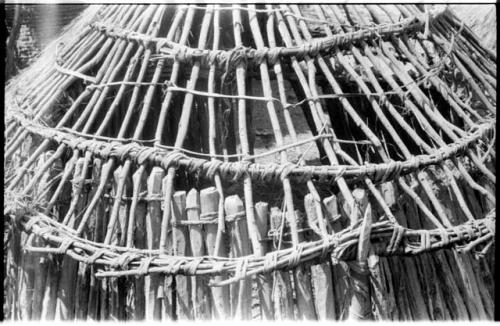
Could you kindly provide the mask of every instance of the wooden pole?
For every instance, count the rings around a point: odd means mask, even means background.
[[[274,277],[273,283],[272,296],[274,305],[275,319],[278,320],[284,320],[295,319],[294,312],[293,293],[292,284],[290,279],[290,275],[288,271],[276,271],[272,273]],[[280,209],[276,207],[272,207],[270,213],[270,227],[275,233],[279,233],[282,227],[282,220],[283,214]]]
[[[294,288],[296,295],[298,314],[297,318],[301,319],[312,320],[317,319],[316,306],[315,308],[314,296],[312,290],[312,283],[310,266],[300,265],[294,269],[293,274],[294,283],[295,287]],[[304,223],[304,217],[300,211],[296,210],[294,213],[298,229],[301,229]],[[303,234],[299,232],[298,237],[298,243],[302,243],[306,240]],[[290,225],[290,221],[288,218],[286,221],[288,225]]]
[[[74,295],[76,287],[76,283],[78,267],[78,264],[74,261],[68,256],[64,256],[62,263],[61,270],[61,277],[59,281],[57,296],[57,302],[55,314],[55,320],[74,320],[74,314],[75,304]]]
[[[348,310],[346,296],[349,290],[348,275],[348,268],[347,263],[336,260],[332,260],[332,273],[334,281],[334,310],[336,320],[342,320],[348,316],[344,312]],[[345,220],[340,213],[338,206],[337,198],[334,194],[323,199],[327,219],[331,221],[332,229],[333,233],[340,232],[343,228],[343,220]]]
[[[97,267],[81,262],[78,267],[76,288],[82,291],[75,291],[75,318],[79,320],[90,319],[97,320],[98,298],[99,293],[98,286],[99,282],[92,273]],[[102,232],[102,226],[99,230],[99,222],[105,219],[104,208],[106,204],[101,200],[98,204],[96,209],[90,217],[89,222],[83,233],[82,237],[92,241],[99,242],[103,240],[103,236],[99,236]],[[83,182],[91,189],[86,198],[91,198],[94,194],[96,190],[97,182],[101,168],[102,161],[98,158],[94,158],[92,166],[91,179],[93,183],[87,184],[88,179]]]
[[[46,256],[47,262],[47,269],[44,293],[42,306],[41,317],[42,320],[53,320],[55,317],[55,313],[57,301],[58,282],[60,277],[60,257],[54,255]],[[65,215],[65,210],[67,207],[69,200],[65,200],[71,196],[71,187],[68,182],[61,183],[61,189],[64,188],[65,190],[59,198],[59,204],[52,210],[46,213],[51,214],[56,213],[59,223]],[[53,197],[54,193],[51,188],[51,198]],[[59,188],[54,185],[55,191]],[[50,205],[50,197],[47,206]],[[66,173],[66,166],[63,173]],[[63,162],[55,161],[61,164]]]
[[[392,282],[388,282],[388,277],[384,271],[385,270],[390,270],[390,263],[387,257],[380,257],[374,253],[373,247],[369,248],[368,262],[368,266],[372,279],[373,296],[372,297],[375,302],[378,309],[376,311],[377,315],[375,317],[379,320],[394,320],[392,313],[395,309],[394,291]],[[393,182],[388,182],[380,184],[380,190],[386,203],[392,210],[397,209],[397,196]],[[421,309],[425,310],[425,302],[418,300],[424,298],[420,294],[421,289],[416,276],[416,272],[414,269],[413,273],[415,273],[414,277],[407,278],[408,283],[413,282],[410,286],[416,297],[415,301],[422,305]],[[393,270],[403,270],[404,266],[393,268]],[[421,317],[421,319],[429,319],[429,315],[425,317]],[[398,214],[396,212],[396,218],[400,221]],[[402,261],[400,265],[405,265]]]
[[[45,292],[42,307],[41,320],[54,320],[57,300],[57,291],[58,283],[60,272],[58,265],[55,259],[50,259],[52,260],[48,263],[48,267],[46,275],[47,278],[45,284]]]
[[[147,205],[145,201],[139,201],[139,196],[143,191],[147,190],[147,176],[143,167],[141,165],[133,175],[132,179],[133,183],[133,197],[131,205],[128,229],[127,232],[127,247],[147,248],[147,238],[145,228],[145,224],[147,213]],[[132,292],[134,303],[130,318],[134,320],[143,320],[145,317],[145,279],[143,275],[138,277],[134,277],[133,285],[131,290]]]
[[[328,262],[312,266],[311,267],[311,277],[314,290],[314,301],[319,321],[320,320],[331,320],[335,319],[334,298],[334,289],[331,270]],[[310,225],[315,223],[318,218],[316,214],[316,205],[312,194],[307,194],[304,198],[304,205],[308,220]],[[319,240],[321,236],[315,236],[312,240]],[[329,257],[328,253],[325,258]]]
[[[207,320],[211,319],[211,309],[210,290],[207,284],[207,278],[202,276],[195,277],[191,277],[192,290],[193,316],[195,320]],[[191,248],[193,257],[200,257],[206,255],[206,252],[203,240],[203,230],[201,225],[194,224],[189,226],[189,232]],[[186,199],[187,220],[191,222],[196,222],[200,221],[200,199],[198,191],[193,188],[188,193]]]
[[[78,276],[78,269],[79,263],[69,256],[65,255],[62,260],[61,275],[59,282],[57,295],[56,320],[73,320],[75,317],[75,294],[79,291],[76,287]],[[68,219],[68,226],[73,227],[78,223],[77,219],[77,215],[84,210],[88,193],[82,190],[87,171],[84,171],[85,162],[85,158],[79,158],[77,161],[74,172],[73,185],[72,194],[73,192],[73,199],[72,203],[74,209],[72,213],[66,215],[65,219]]]
[[[250,255],[251,253],[248,241],[248,233],[246,221],[242,220],[245,216],[245,209],[243,203],[237,194],[225,198],[225,204],[226,222],[230,223],[230,249],[231,257],[240,257]],[[231,292],[232,314],[236,320],[249,319],[251,318],[251,300],[252,298],[251,279],[245,279],[237,283],[232,284],[230,288]]]
[[[210,187],[201,190],[200,195],[200,220],[210,220],[215,221],[218,211],[219,191],[214,187]],[[229,289],[228,285],[223,287],[211,287],[213,307],[213,317],[217,319],[225,319],[231,317]],[[206,224],[204,239],[208,255],[212,255],[222,257],[227,257],[227,253],[224,246],[220,246],[219,252],[215,252],[217,232],[217,224]],[[223,280],[223,276],[215,276],[213,281],[218,282]]]
[[[108,224],[106,236],[104,242],[105,244],[110,243],[120,246],[124,246],[126,242],[127,226],[130,206],[128,201],[123,201],[121,196],[130,197],[131,193],[131,182],[129,174],[129,169],[124,166],[119,166],[114,172],[114,184],[115,188],[114,197],[114,204],[112,210],[116,209],[116,217],[113,223],[112,219],[114,214],[111,213],[110,221]],[[117,278],[113,277],[109,279],[111,288],[110,307],[110,318],[113,320],[123,320],[125,317],[125,309],[124,300],[126,297],[125,278]]]
[[[211,97],[207,98],[208,120],[208,143],[211,160],[217,159],[213,156],[225,146],[225,140],[217,141],[217,138],[222,133],[222,115],[220,103],[217,111],[215,107],[215,98]],[[218,225],[215,252],[218,252],[220,247],[222,244],[222,238],[225,227],[224,218],[224,196],[221,178],[219,172],[214,173],[214,182],[216,187],[219,192],[218,219]],[[220,39],[220,14],[219,5],[214,5],[213,32],[213,49],[218,50]],[[217,71],[215,63],[211,63],[208,78],[208,93],[215,93],[216,83],[215,84],[216,71]]]
[[[240,225],[239,230],[247,234],[250,230],[250,238],[253,251],[256,256],[262,256],[261,247],[258,241],[258,233],[255,218],[255,214],[252,187],[252,181],[249,175],[245,175],[244,180],[244,197],[246,209],[246,219],[247,225],[244,227]],[[241,147],[241,151],[244,156],[243,160],[246,160],[245,157],[251,154],[252,150],[248,138],[248,128],[247,124],[250,124],[248,117],[250,116],[247,112],[246,102],[243,98],[238,101],[238,122],[239,136]],[[247,319],[251,317],[251,280],[239,281],[240,291],[245,291],[239,295],[245,299],[249,298],[250,302],[238,302],[238,308],[240,303],[245,306],[241,316],[236,314],[237,319]],[[246,85],[246,69],[244,63],[240,62],[236,69],[237,86],[239,95],[244,95],[251,85]],[[242,46],[242,32],[241,15],[239,9],[233,9],[233,25],[235,44],[237,47]],[[239,205],[237,197],[233,197],[232,201],[234,201],[233,205]],[[245,246],[247,239],[243,234],[240,234]],[[226,214],[229,214],[227,206],[231,201],[226,200]],[[234,229],[238,232],[238,226]],[[242,203],[240,208],[244,208]],[[239,222],[235,222],[237,225]]]
[[[191,250],[189,244],[189,236],[187,228],[188,227],[178,224],[187,219],[186,210],[186,191],[178,191],[173,194],[172,211],[172,224],[173,246],[173,254],[180,256],[191,256]],[[191,283],[189,277],[181,275],[175,276],[177,293],[176,297],[177,307],[177,318],[180,320],[191,319],[193,318],[192,309],[192,304],[190,295],[191,291]]]
[[[369,272],[367,266],[367,259],[370,242],[369,238],[372,220],[371,206],[368,201],[368,197],[363,189],[358,188],[353,191],[353,196],[355,199],[355,205],[351,211],[351,225],[355,224],[359,219],[361,221],[359,241],[356,258],[356,262],[349,263],[351,277],[353,284],[354,292],[349,309],[349,319],[358,320],[369,320],[373,318],[371,308],[371,299],[369,277]]]
[[[31,320],[40,320],[42,315],[42,307],[45,290],[45,285],[47,277],[47,273],[48,265],[50,262],[44,254],[34,254],[34,287],[32,307],[32,313]],[[51,195],[51,183],[61,169],[60,164],[53,164],[43,176],[40,180],[36,193],[36,197],[41,206],[45,206]],[[41,156],[37,166],[41,167],[46,160],[53,154],[53,151],[48,151]],[[38,237],[34,241],[34,246],[45,246],[44,241]]]
[[[159,246],[164,254],[174,254],[175,250],[175,239],[170,219],[174,211],[173,194],[173,182],[174,174],[169,174],[162,179],[163,186],[161,207],[163,211]],[[176,298],[177,294],[175,278],[173,275],[162,275],[160,282],[159,296],[162,296],[162,319],[175,320],[177,317],[176,310],[177,300]],[[170,233],[170,237],[166,236]]]
[[[34,287],[34,258],[32,254],[23,250],[19,276],[20,277],[19,286],[19,320],[27,321],[31,319],[32,305]],[[26,243],[28,235],[23,232],[21,235],[21,243]]]
[[[75,286],[77,290],[75,293],[75,319],[79,320],[83,320],[87,319],[88,308],[88,304],[90,285],[90,265],[83,263],[79,263],[77,274],[77,281]]]
[[[95,212],[90,216],[88,229],[91,234],[91,240],[97,242],[104,240],[104,230],[107,217],[105,213],[105,206],[107,203],[101,199],[96,206]],[[97,266],[90,266],[90,277],[89,292],[87,314],[87,319],[95,321],[99,319],[99,301],[101,281],[94,276]],[[92,166],[92,189],[89,195],[89,199],[93,197],[97,187],[98,182],[102,169],[102,160],[98,158],[94,158]]]
[[[162,179],[164,175],[164,170],[159,167],[154,167],[151,172],[148,181],[147,187],[150,200],[148,204],[148,212],[146,218],[146,230],[147,248],[151,250],[158,248],[160,239],[161,213],[160,203],[161,195]],[[146,314],[145,318],[148,320],[160,320],[162,315],[162,304],[163,288],[160,284],[161,280],[161,276],[156,274],[145,276],[146,306],[145,304]]]
[[[260,274],[256,277],[256,281],[258,290],[258,294],[260,302],[260,307],[262,319],[269,320],[274,320],[274,309],[272,301],[272,274],[268,273]],[[269,244],[264,240],[267,236],[269,225],[269,218],[268,203],[264,202],[257,202],[255,205],[255,220],[258,232],[258,238],[260,246],[260,252],[264,255],[269,252]]]

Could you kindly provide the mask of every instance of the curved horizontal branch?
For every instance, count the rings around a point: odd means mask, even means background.
[[[108,267],[112,271],[100,271],[95,275],[99,277],[111,277],[157,273],[192,275],[217,275],[229,273],[237,276],[228,279],[219,284],[211,284],[219,286],[261,273],[268,273],[276,270],[293,268],[300,264],[318,262],[326,252],[338,260],[350,260],[350,249],[356,248],[359,238],[359,227],[349,228],[321,240],[302,243],[296,247],[274,251],[262,257],[249,256],[232,258],[206,256],[200,257],[185,257],[160,254],[159,250],[145,250],[107,245],[90,241],[76,236],[74,231],[60,224],[49,217],[28,208],[12,199],[4,210],[4,216],[10,215],[30,236],[25,249],[32,252],[45,253],[66,254],[78,261]],[[445,229],[421,230],[413,230],[394,225],[387,221],[374,223],[371,232],[371,242],[377,254],[385,256],[394,255],[414,255],[449,247],[460,247],[467,251],[473,248],[467,244],[477,245],[495,238],[495,209],[483,218]],[[30,246],[35,235],[43,239],[51,246],[38,248]],[[237,269],[242,265],[248,266],[245,272]],[[246,264],[241,264],[241,260],[246,260]]]
[[[104,33],[110,37],[115,37],[137,42],[142,44],[147,47],[154,44],[156,48],[156,52],[163,54],[162,58],[170,58],[182,62],[193,62],[193,60],[201,60],[202,65],[236,66],[238,62],[242,61],[259,64],[265,60],[273,65],[279,57],[302,57],[306,55],[314,56],[327,53],[337,46],[341,49],[354,43],[358,43],[362,41],[377,38],[385,38],[402,33],[410,33],[416,31],[422,31],[425,27],[425,21],[416,17],[404,19],[399,22],[391,24],[387,24],[364,28],[350,33],[339,34],[329,37],[315,39],[300,46],[290,47],[281,47],[257,49],[245,47],[241,47],[230,50],[203,50],[189,47],[161,38],[153,37],[114,26],[110,26],[98,22],[91,24],[91,27]]]
[[[138,164],[147,162],[165,169],[181,166],[192,172],[211,179],[216,172],[227,178],[238,180],[246,174],[255,179],[267,181],[278,180],[287,176],[301,182],[310,178],[322,180],[332,180],[342,177],[349,179],[356,179],[368,177],[374,182],[385,182],[431,165],[437,164],[462,153],[473,143],[484,136],[494,128],[494,122],[488,122],[478,126],[474,132],[454,143],[442,147],[433,154],[413,156],[410,160],[376,164],[367,164],[358,166],[348,165],[301,166],[291,163],[285,165],[273,163],[260,164],[243,161],[235,162],[225,162],[216,159],[212,160],[201,159],[185,155],[180,151],[168,151],[162,148],[142,146],[136,143],[123,144],[117,141],[107,142],[94,139],[90,135],[86,138],[61,131],[58,129],[40,125],[20,116],[20,114],[16,114],[9,117],[18,121],[22,127],[32,133],[53,141],[84,152],[89,151],[94,155],[105,159],[113,156],[120,162],[126,158],[130,158]]]

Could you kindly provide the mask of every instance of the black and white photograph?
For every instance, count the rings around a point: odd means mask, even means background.
[[[266,2],[160,1],[145,2],[23,1],[3,1],[4,107],[3,321],[15,324],[26,321],[97,322],[239,322],[268,323],[305,322],[500,321],[495,309],[496,180],[497,27],[496,2],[365,2],[343,1]]]

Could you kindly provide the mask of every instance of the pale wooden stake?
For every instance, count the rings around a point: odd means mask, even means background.
[[[94,213],[90,216],[88,228],[92,236],[91,240],[97,242],[104,240],[104,230],[107,221],[107,217],[105,213],[105,201],[101,200],[97,203]],[[93,275],[97,268],[96,266],[91,266],[90,270],[91,274],[88,302],[87,314],[87,318],[93,321],[98,320],[99,316],[98,312],[99,308],[99,301],[101,281]],[[93,160],[92,173],[92,177],[93,183],[91,192],[88,198],[92,198],[97,190],[96,188],[101,172],[103,161],[100,159],[96,158]]]
[[[147,189],[147,176],[142,165],[133,175],[133,200],[131,206],[127,239],[127,247],[132,247],[132,245],[137,248],[147,248],[147,239],[145,227],[147,212],[147,205],[145,201],[139,201],[138,198],[143,191]],[[145,317],[145,292],[145,276],[134,277],[133,294],[134,292],[134,309],[132,312],[134,320],[143,320]]]
[[[116,189],[115,194],[115,203],[118,202],[117,207],[117,213],[115,223],[111,220],[113,214],[111,214],[110,223],[109,221],[107,232],[111,232],[110,238],[112,243],[119,246],[125,246],[126,240],[128,219],[129,215],[130,207],[129,201],[123,201],[121,196],[130,197],[132,193],[131,185],[131,181],[129,173],[129,169],[124,166],[120,166],[114,173],[114,177]],[[112,286],[111,298],[112,300],[112,313],[110,317],[115,320],[124,320],[125,316],[125,305],[121,302],[125,302],[127,289],[126,289],[125,278],[109,278]],[[108,233],[105,237],[108,238]],[[106,238],[104,242],[106,244]]]
[[[161,223],[161,229],[159,246],[161,251],[165,254],[174,254],[175,239],[170,220],[173,212],[173,197],[174,189],[173,180],[175,176],[175,172],[174,174],[167,174],[162,181],[162,201],[160,206],[163,211]],[[176,304],[176,289],[174,277],[173,275],[161,275],[160,287],[158,296],[162,296],[162,319],[174,320],[176,317],[176,312],[174,311]]]
[[[227,253],[223,245],[219,247],[219,252],[215,252],[216,239],[217,235],[217,226],[216,221],[218,209],[219,197],[219,193],[215,187],[210,187],[201,190],[200,195],[200,220],[209,220],[214,221],[214,224],[206,224],[204,240],[208,255],[227,257]],[[231,317],[229,290],[228,285],[223,287],[211,287],[213,306],[213,316],[217,319],[225,319]],[[218,282],[223,280],[223,276],[215,276],[213,281]]]
[[[327,262],[317,265],[311,266],[311,278],[315,292],[314,299],[317,314],[319,320],[331,319],[335,319],[334,298],[334,290],[330,266]],[[308,220],[309,220],[310,224],[314,224],[318,218],[316,214],[316,205],[312,194],[307,194],[304,198],[304,205]],[[317,240],[321,239],[321,236],[316,236],[312,239]],[[328,253],[326,257],[329,257]]]
[[[274,280],[272,292],[272,296],[274,304],[275,319],[280,320],[294,319],[293,291],[289,271],[276,271],[272,274],[274,275]],[[282,213],[280,209],[276,207],[272,207],[270,213],[270,228],[276,232],[280,232],[282,221]]]
[[[164,170],[158,167],[154,167],[149,177],[147,186],[150,199],[148,203],[148,212],[146,218],[146,228],[147,248],[151,250],[158,248],[160,239],[161,213],[160,203],[161,195],[162,179],[164,175]],[[145,276],[146,306],[145,304],[146,314],[145,318],[148,320],[160,320],[162,315],[162,304],[163,288],[161,285],[161,276],[157,274]]]
[[[312,281],[310,275],[310,266],[300,265],[293,269],[294,288],[296,295],[298,315],[296,318],[310,320],[316,320],[317,317],[312,289]],[[302,228],[304,221],[304,217],[300,211],[296,210],[294,214],[297,226],[298,229]],[[298,242],[301,243],[305,241],[304,235],[302,233],[298,233]],[[290,226],[290,220],[287,215],[286,221]]]
[[[336,260],[332,260],[332,271],[334,282],[334,309],[337,321],[344,316],[343,312],[347,309],[345,300],[349,285],[347,281],[348,267],[345,262],[343,262]],[[336,195],[332,195],[323,199],[323,203],[325,207],[326,217],[331,221],[332,229],[334,233],[338,232],[342,230],[342,222],[343,218],[339,211],[337,199]]]
[[[210,290],[207,285],[207,278],[202,276],[193,276],[191,278],[192,290],[193,316],[195,320],[207,320],[211,319],[211,309]],[[206,255],[206,252],[203,240],[203,231],[202,226],[193,224],[189,226],[189,230],[191,249],[193,257],[200,257]],[[198,191],[193,188],[188,192],[186,200],[187,221],[194,222],[200,221],[200,200]]]
[[[245,219],[245,209],[243,203],[237,194],[225,198],[225,204],[226,222],[230,223],[230,243],[231,257],[238,257],[247,256],[251,254],[249,243],[247,225]],[[251,279],[245,279],[237,283],[232,284],[230,288],[231,292],[232,313],[235,319],[239,320],[251,318]]]
[[[190,256],[191,252],[188,239],[188,232],[187,227],[179,224],[187,219],[186,212],[186,191],[178,191],[173,194],[172,209],[172,224],[173,246],[173,254],[180,256]],[[191,288],[191,283],[189,277],[181,275],[175,276],[177,294],[176,298],[177,306],[177,318],[180,320],[191,319],[193,318],[192,309],[192,304],[190,296]]]
[[[372,319],[370,287],[368,271],[366,267],[369,247],[370,245],[370,234],[372,219],[371,205],[369,204],[367,195],[363,189],[358,188],[353,191],[353,196],[355,200],[355,204],[351,211],[351,225],[353,225],[359,220],[361,220],[358,248],[356,258],[356,262],[350,265],[350,273],[354,288],[354,292],[349,309],[349,319],[360,320],[367,320]]]

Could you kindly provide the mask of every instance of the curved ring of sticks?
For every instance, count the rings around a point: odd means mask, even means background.
[[[260,273],[268,273],[275,270],[293,268],[300,264],[309,263],[320,263],[322,252],[328,252],[334,258],[348,261],[354,259],[349,253],[359,244],[360,227],[356,225],[320,240],[302,243],[299,246],[275,251],[261,257],[250,255],[244,257],[230,258],[212,256],[194,257],[177,256],[162,254],[157,250],[150,250],[122,247],[93,242],[75,235],[75,231],[32,209],[14,200],[4,211],[4,215],[11,216],[13,221],[29,234],[32,240],[36,235],[46,241],[47,247],[32,247],[29,240],[25,249],[32,252],[43,253],[66,254],[78,261],[90,264],[98,264],[108,270],[96,272],[96,277],[113,277],[142,275],[156,273],[190,275],[214,275],[229,274],[234,275],[219,283],[213,283],[212,286],[223,286]],[[386,221],[373,223],[370,235],[370,240],[375,253],[382,256],[401,255],[411,256],[444,248],[454,247],[464,251],[469,251],[475,246],[495,238],[495,210],[491,210],[484,218],[467,222],[454,227],[428,230],[416,230],[404,228]],[[238,269],[242,262],[248,265],[246,272],[240,275]],[[269,266],[270,256],[274,262]]]
[[[117,141],[111,142],[93,139],[93,135],[76,135],[36,123],[17,115],[11,115],[14,119],[30,132],[60,144],[65,144],[71,148],[90,152],[97,157],[106,158],[113,157],[120,161],[124,153],[135,161],[148,162],[155,166],[159,166],[165,169],[182,166],[189,171],[211,179],[216,172],[228,177],[241,177],[248,175],[255,180],[280,180],[285,175],[300,182],[308,179],[333,180],[340,177],[354,181],[364,177],[369,177],[375,183],[389,181],[431,165],[437,164],[466,151],[476,141],[486,136],[495,126],[495,121],[489,121],[477,126],[474,131],[454,143],[441,147],[432,154],[417,155],[406,161],[393,161],[388,163],[368,164],[358,166],[350,165],[336,165],[302,166],[291,164],[292,166],[273,163],[251,163],[242,161],[236,162],[226,162],[216,159],[210,160],[189,156],[182,153],[182,149],[168,151],[162,148],[142,146],[134,142],[127,144]]]

